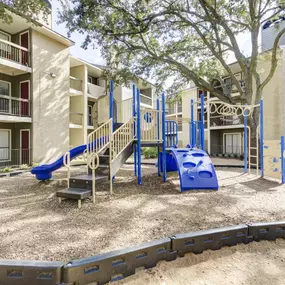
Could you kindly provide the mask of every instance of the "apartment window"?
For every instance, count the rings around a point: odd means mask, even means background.
[[[224,153],[229,154],[241,154],[241,134],[239,133],[231,133],[227,134],[224,134],[223,141],[224,139],[224,144],[223,142],[224,148]]]
[[[11,131],[9,130],[0,130],[0,162],[10,160],[11,146]]]
[[[97,78],[90,76],[88,76],[88,83],[95,84],[93,85],[98,85]]]
[[[88,76],[88,83],[92,83],[93,82],[93,78],[90,76]]]
[[[90,105],[88,105],[88,126],[92,126],[93,124],[93,117],[92,113],[93,107]]]
[[[1,32],[0,33],[0,40],[12,41],[11,40],[11,36],[8,34]]]
[[[0,95],[9,96],[10,96],[10,84],[9,82],[1,81],[0,82]]]

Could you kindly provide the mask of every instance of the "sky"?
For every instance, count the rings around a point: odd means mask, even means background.
[[[92,63],[105,65],[105,60],[101,57],[99,49],[93,49],[91,46],[89,49],[85,50],[81,48],[81,44],[83,43],[84,39],[84,35],[77,33],[71,35],[71,40],[75,41],[75,45],[71,49],[71,54],[86,61]],[[58,25],[57,22],[58,8],[59,10],[61,6],[58,0],[52,0],[53,10],[53,29],[57,32],[67,37],[67,30],[64,24]],[[243,34],[237,37],[238,42],[242,52],[244,52],[246,56],[250,56],[251,43],[250,34]],[[233,54],[228,57],[228,63],[235,62],[236,60]]]
[[[71,47],[71,54],[88,62],[93,63],[105,65],[105,61],[102,58],[98,49],[89,48],[88,50],[85,50],[80,47],[84,40],[84,36],[78,33],[74,33],[73,35],[72,33],[71,40],[75,41],[75,46]],[[53,28],[54,30],[62,35],[67,36],[67,29],[66,29],[64,24],[58,25],[57,22],[58,8],[59,10],[61,6],[58,0],[52,0],[53,12]]]

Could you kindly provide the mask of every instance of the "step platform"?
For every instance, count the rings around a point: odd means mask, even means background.
[[[56,192],[56,195],[58,198],[60,204],[62,201],[62,199],[69,199],[78,200],[78,207],[80,210],[81,206],[81,201],[88,198],[92,196],[92,194],[91,190],[86,189],[74,188],[65,188],[67,189],[63,189]]]

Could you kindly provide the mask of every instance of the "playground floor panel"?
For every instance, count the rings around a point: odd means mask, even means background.
[[[98,254],[181,233],[251,222],[273,221],[284,220],[285,206],[285,187],[275,182],[243,174],[241,169],[217,169],[220,186],[219,191],[188,191],[183,193],[179,192],[179,180],[176,173],[169,174],[167,183],[163,183],[161,178],[157,177],[156,168],[150,165],[143,165],[143,186],[138,186],[134,177],[132,165],[125,165],[121,171],[116,175],[114,186],[114,195],[110,197],[108,183],[97,184],[96,205],[92,204],[91,200],[84,201],[79,211],[76,201],[66,200],[59,204],[55,195],[56,191],[65,187],[67,174],[65,169],[57,171],[54,176],[54,180],[49,182],[39,182],[29,173],[14,177],[0,178],[0,259],[17,259],[63,261],[87,257]],[[86,167],[72,167],[72,175],[84,174]]]

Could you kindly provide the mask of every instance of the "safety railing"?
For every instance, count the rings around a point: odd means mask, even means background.
[[[88,135],[87,156],[90,156],[90,154],[95,153],[99,153],[109,145],[111,138],[113,121],[114,120],[110,119],[108,121],[99,127]]]
[[[111,143],[111,149],[110,153],[111,157],[111,162],[113,162],[124,150],[134,139],[134,118],[131,118],[128,122],[124,124],[113,133]]]
[[[81,125],[79,126],[83,125],[83,115],[82,113],[74,112],[70,112],[70,123],[76,125]]]
[[[25,117],[30,117],[31,115],[31,103],[28,99],[24,99],[16,97],[12,97],[4,95],[0,95],[0,113],[14,116]]]
[[[161,140],[162,136],[158,133],[162,130],[160,115],[161,117],[161,113],[159,110],[147,109],[143,109],[142,108],[141,113],[141,141],[154,142],[162,141]],[[160,126],[157,125],[160,124]]]
[[[82,80],[74,77],[70,76],[70,88],[77,91],[81,92],[83,91]]]
[[[0,58],[4,58],[4,59],[12,61],[20,64],[25,66],[29,66],[30,68],[30,52],[25,48],[21,46],[15,44],[11,42],[1,39],[0,40]]]

